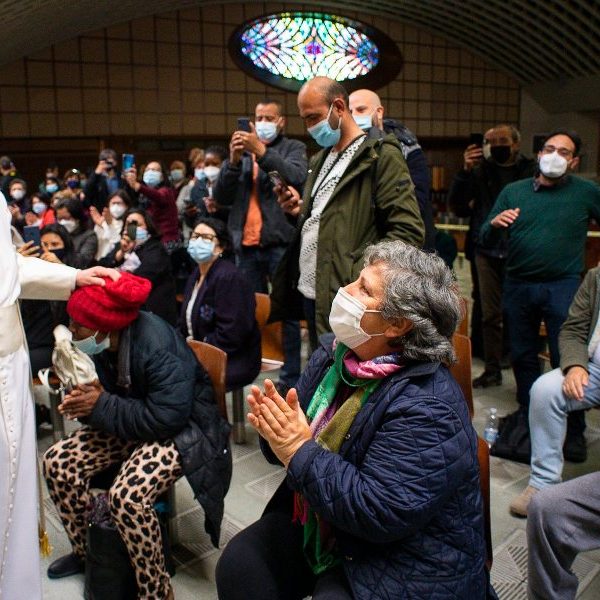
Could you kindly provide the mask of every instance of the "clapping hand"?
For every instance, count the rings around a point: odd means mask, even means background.
[[[259,434],[266,440],[277,457],[286,468],[296,452],[304,443],[312,438],[309,426],[305,416],[299,405],[296,389],[292,388],[288,391],[285,401],[279,394],[271,380],[266,379],[264,383],[264,393],[256,386],[252,386],[251,393],[247,398],[251,411],[247,416],[250,423]]]

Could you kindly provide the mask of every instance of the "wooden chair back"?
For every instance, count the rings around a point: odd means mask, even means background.
[[[467,336],[469,336],[469,325],[468,304],[468,300],[461,296],[461,304],[463,317],[458,326],[456,332],[457,333]]]
[[[227,420],[227,411],[225,399],[226,387],[226,377],[227,355],[224,351],[210,344],[190,339],[187,342],[199,363],[201,364],[208,374],[213,386],[215,395],[215,400],[222,416]]]
[[[472,419],[474,413],[472,383],[472,368],[471,345],[470,338],[465,335],[456,332],[453,337],[453,345],[457,358],[457,362],[450,367],[450,371],[460,386],[468,406],[469,412]]]
[[[260,293],[255,293],[256,308],[255,317],[260,331],[267,323],[270,314],[271,302],[270,298],[268,294]]]
[[[282,332],[282,322],[278,321],[271,323],[267,323],[270,313],[270,298],[267,294],[255,293],[256,305],[256,318],[261,334],[261,353],[263,361],[263,371],[279,368],[284,363],[284,358]]]
[[[480,470],[480,488],[483,502],[484,518],[484,532],[486,544],[486,565],[490,570],[493,562],[493,555],[491,529],[490,498],[490,476],[489,449],[488,445],[482,438],[478,437],[478,459]]]

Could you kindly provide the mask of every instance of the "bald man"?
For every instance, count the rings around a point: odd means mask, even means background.
[[[317,77],[306,83],[298,93],[298,108],[309,134],[323,149],[311,159],[303,197],[291,186],[277,187],[279,204],[292,217],[297,219],[297,229],[284,266],[277,274],[273,296],[273,312],[301,310],[307,319],[313,350],[317,344],[317,336],[330,330],[328,318],[332,301],[338,290],[356,279],[363,265],[362,256],[366,246],[383,239],[399,239],[419,247],[423,244],[424,229],[409,172],[399,143],[391,136],[372,140],[356,123],[350,111],[348,93],[342,85],[326,77]]]
[[[384,108],[378,95],[373,91],[366,89],[360,89],[349,95],[349,106],[351,114],[359,127],[368,133],[369,137],[380,139],[386,134],[394,135],[399,143],[413,182],[421,216],[425,227],[425,240],[423,246],[423,250],[434,250],[436,233],[433,220],[433,213],[430,195],[430,172],[425,155],[415,135],[401,122],[384,117]]]

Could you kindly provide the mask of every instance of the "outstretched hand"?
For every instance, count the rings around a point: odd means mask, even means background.
[[[104,286],[105,284],[103,277],[109,277],[114,281],[118,280],[121,275],[117,270],[99,266],[98,266],[87,269],[78,271],[76,277],[76,287],[82,287],[92,285],[97,285]]]
[[[294,387],[288,391],[285,401],[277,391],[271,380],[265,379],[264,393],[256,386],[252,386],[251,393],[247,398],[250,407],[250,411],[247,416],[250,423],[262,437],[266,440],[277,457],[286,468],[296,452],[302,445],[312,437],[308,423],[304,414],[299,405],[298,396]]]

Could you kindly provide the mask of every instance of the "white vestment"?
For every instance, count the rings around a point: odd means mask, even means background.
[[[58,300],[66,300],[75,286],[76,269],[32,258],[25,258],[17,254],[12,244],[10,228],[11,216],[4,197],[0,192],[0,599],[5,600],[37,600],[42,598],[40,574],[38,528],[35,419],[30,384],[30,363],[17,303],[18,298]]]

